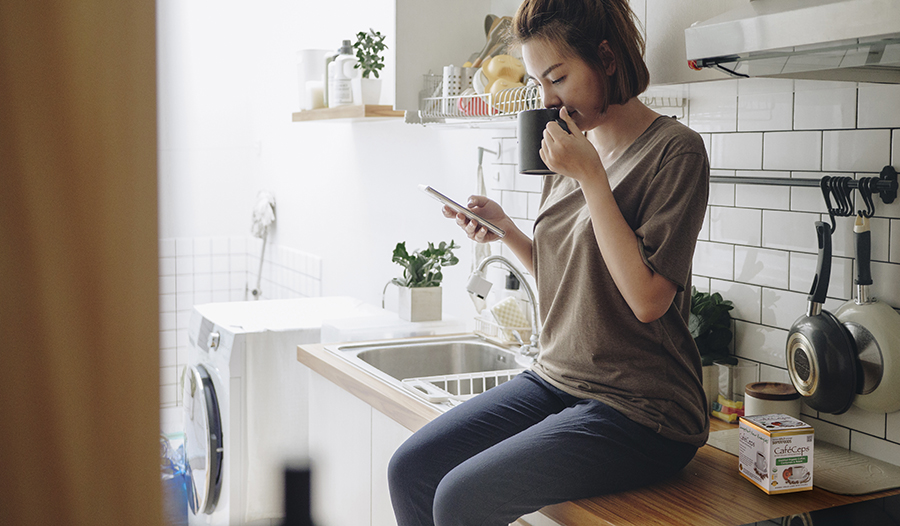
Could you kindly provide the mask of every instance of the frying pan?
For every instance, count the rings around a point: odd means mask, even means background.
[[[857,297],[841,306],[835,313],[836,317],[847,327],[857,346],[863,381],[858,387],[854,404],[869,412],[888,413],[900,410],[900,315],[887,304],[871,296],[869,289],[873,282],[870,270],[870,252],[871,242],[868,218],[858,214],[854,227],[854,234],[856,242]]]
[[[786,351],[786,361],[791,382],[809,407],[820,412],[839,414],[846,412],[851,406],[857,390],[861,369],[858,364],[856,345],[847,328],[831,313],[822,309],[830,280],[831,266],[831,230],[829,225],[820,221],[815,223],[818,245],[817,270],[809,296],[808,312],[794,322],[788,337]]]

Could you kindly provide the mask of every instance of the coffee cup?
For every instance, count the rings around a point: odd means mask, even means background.
[[[807,475],[807,469],[803,466],[794,466],[789,480],[795,481],[799,481],[804,479]]]
[[[541,144],[543,139],[543,133],[548,123],[555,120],[565,131],[569,132],[567,125],[559,116],[559,108],[547,108],[545,109],[536,109],[523,111],[518,114],[517,121],[518,153],[519,160],[518,164],[519,174],[534,175],[550,175],[555,173],[548,168],[540,157]]]

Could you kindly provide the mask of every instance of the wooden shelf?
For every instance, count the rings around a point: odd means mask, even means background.
[[[319,120],[349,119],[360,118],[400,118],[404,117],[405,111],[395,111],[392,106],[386,105],[347,105],[335,107],[311,110],[305,110],[298,112],[292,113],[292,122],[299,122]]]

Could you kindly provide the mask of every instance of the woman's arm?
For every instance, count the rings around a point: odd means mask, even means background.
[[[553,123],[549,125],[541,155],[546,164],[556,172],[579,181],[589,209],[595,237],[604,260],[617,287],[636,317],[645,324],[651,322],[662,316],[669,308],[677,291],[677,286],[668,279],[655,272],[644,262],[637,236],[622,216],[611,190],[606,172],[596,149],[580,131],[563,109],[561,113],[573,134],[568,134]]]

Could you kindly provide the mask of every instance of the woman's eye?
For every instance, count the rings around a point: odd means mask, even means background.
[[[552,80],[551,83],[555,85],[560,83],[567,77],[563,76],[555,80]]]

